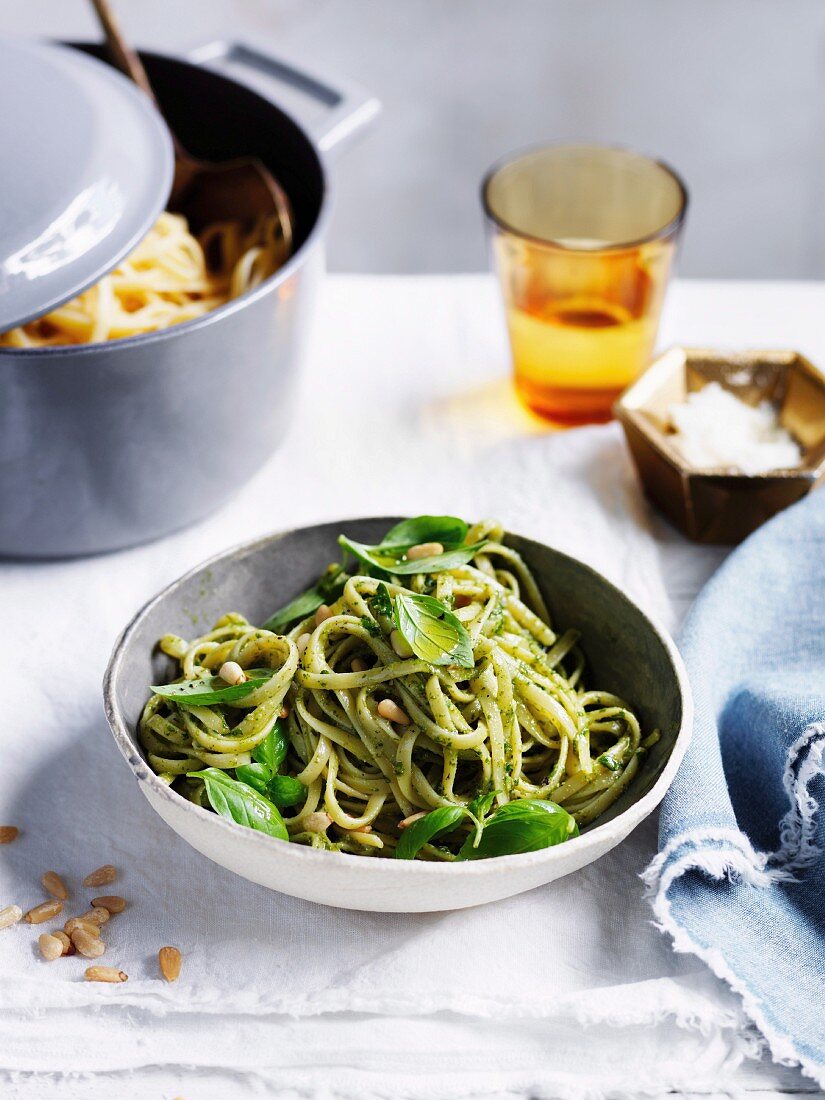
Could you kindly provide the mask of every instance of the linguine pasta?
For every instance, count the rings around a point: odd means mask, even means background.
[[[209,793],[208,768],[246,778],[274,724],[284,729],[286,755],[280,771],[300,784],[300,801],[282,815],[290,840],[345,852],[392,855],[410,821],[438,809],[463,808],[482,795],[489,813],[522,799],[556,804],[581,826],[599,817],[634,780],[645,745],[637,716],[623,699],[585,683],[585,663],[575,630],[556,633],[533,575],[517,553],[503,543],[503,530],[491,521],[468,528],[461,543],[416,565],[408,547],[374,547],[351,576],[331,566],[319,591],[334,591],[329,607],[302,616],[283,635],[255,626],[236,613],[223,616],[208,633],[189,641],[169,634],[159,645],[179,666],[181,682],[165,691],[221,690],[217,672],[232,661],[247,671],[254,686],[230,705],[196,705],[197,697],[152,695],[140,719],[139,738],[152,768],[186,798],[240,821]],[[482,811],[474,810],[442,839],[427,840],[415,854],[424,859],[455,860]],[[414,629],[405,620],[409,610],[420,616]],[[342,538],[345,548],[365,549]]]
[[[237,221],[210,225],[198,239],[190,232],[185,216],[164,212],[147,235],[115,269],[83,293],[44,316],[0,334],[0,347],[20,348],[93,343],[133,336],[162,329],[199,317],[258,285],[282,265],[289,251],[276,218],[262,220],[248,231]]]

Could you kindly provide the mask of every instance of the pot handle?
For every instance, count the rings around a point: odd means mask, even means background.
[[[187,61],[219,70],[239,79],[281,107],[295,114],[309,132],[319,149],[325,154],[350,141],[354,135],[372,122],[381,111],[380,101],[357,85],[348,83],[335,86],[303,68],[299,68],[241,41],[213,41],[188,51],[185,56]]]

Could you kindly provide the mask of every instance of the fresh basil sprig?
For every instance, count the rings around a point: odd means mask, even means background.
[[[283,808],[297,804],[306,797],[306,786],[295,778],[277,774],[289,750],[285,724],[282,719],[277,719],[264,740],[252,750],[253,763],[235,768],[235,777],[270,799],[276,806]]]
[[[202,706],[216,704],[228,704],[237,702],[270,679],[273,674],[273,669],[246,669],[247,680],[239,684],[229,685],[217,675],[211,675],[167,685],[153,686],[151,689],[154,693],[183,705],[194,706]]]
[[[263,629],[278,633],[282,633],[295,623],[311,615],[324,603],[331,603],[338,599],[348,578],[341,565],[330,565],[319,581],[272,615],[263,625]]]
[[[397,628],[419,658],[433,665],[455,665],[465,668],[474,668],[474,657],[470,637],[460,621],[438,600],[430,596],[404,592],[397,594],[392,601],[394,620]]]
[[[300,781],[293,777],[277,775],[271,778],[267,786],[268,795],[275,804],[281,808],[291,807],[305,800],[307,793],[307,787]]]
[[[252,751],[253,760],[268,768],[270,775],[275,775],[286,757],[289,745],[285,722],[280,718],[276,718],[265,739],[257,745]]]
[[[392,599],[385,584],[379,584],[375,593],[370,600],[370,610],[379,621],[384,620],[388,628],[391,629],[390,623],[394,620],[394,615]]]
[[[267,794],[267,784],[271,775],[268,769],[263,765],[259,763],[253,763],[240,766],[235,769],[235,777],[241,782],[246,784],[254,789],[259,793],[265,795]]]
[[[391,575],[411,575],[419,573],[432,573],[452,569],[468,563],[486,544],[486,539],[471,545],[455,546],[433,556],[409,561],[405,559],[405,555],[410,546],[386,545],[370,546],[341,535],[338,540],[340,546],[366,565],[384,580]]]
[[[428,542],[437,542],[448,548],[463,544],[469,527],[466,522],[456,517],[423,515],[417,517],[403,520],[386,533],[380,544],[381,547],[401,547],[406,548]]]
[[[257,763],[243,765],[235,769],[235,776],[239,781],[248,785],[271,800],[278,808],[286,808],[297,804],[305,799],[307,791],[306,786],[298,780],[292,777],[271,774],[264,764]]]
[[[424,845],[439,837],[453,831],[467,815],[463,806],[439,807],[405,828],[395,848],[395,858],[404,859],[413,859]]]
[[[506,803],[487,818],[495,797],[495,791],[476,797],[468,806],[438,807],[405,829],[396,847],[395,858],[413,859],[424,845],[455,830],[464,819],[470,819],[475,827],[466,838],[456,858],[461,861],[534,851],[558,844],[578,834],[576,823],[569,813],[555,803],[541,800],[522,800]]]
[[[490,791],[485,794],[477,795],[466,807],[466,811],[474,825],[473,844],[477,845],[480,841],[484,824],[484,820],[492,807],[496,795],[496,791]]]
[[[188,772],[188,778],[202,779],[211,807],[221,816],[240,824],[285,841],[289,839],[287,831],[277,806],[270,800],[247,784],[234,779],[224,771],[214,768],[208,768],[202,771]]]
[[[401,521],[389,530],[378,545],[371,546],[348,539],[344,534],[339,537],[340,546],[367,566],[373,575],[386,580],[393,574],[400,575],[435,572],[466,564],[484,546],[484,541],[468,546],[463,545],[469,526],[459,517],[423,515]],[[323,603],[332,603],[340,597],[348,577],[342,564],[330,565],[320,580],[276,612],[263,623],[263,629],[282,634],[297,622],[312,615]],[[444,553],[412,562],[405,561],[406,552],[412,547],[427,542],[439,542],[444,548]]]
[[[470,860],[535,851],[561,843],[579,834],[575,819],[565,810],[553,802],[540,800],[518,800],[504,804],[485,822],[477,845],[473,835],[467,838],[458,854],[459,860]]]

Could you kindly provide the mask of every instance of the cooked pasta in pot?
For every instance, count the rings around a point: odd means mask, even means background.
[[[148,333],[199,317],[258,285],[284,263],[290,251],[277,218],[262,219],[249,230],[236,221],[211,225],[197,238],[190,232],[185,216],[164,212],[147,235],[117,267],[89,289],[40,318],[0,334],[0,347],[20,348],[95,343]]]
[[[345,564],[331,566],[317,584],[258,628],[239,614],[227,614],[205,635],[188,641],[168,634],[159,646],[179,664],[180,680],[155,688],[140,721],[139,737],[152,768],[187,799],[274,836],[337,851],[450,861],[533,850],[567,839],[606,810],[635,779],[643,752],[659,735],[644,734],[630,705],[614,694],[586,685],[585,663],[574,628],[556,633],[533,575],[493,521],[469,527],[456,518],[423,516],[397,524],[378,546],[365,546],[342,536]]]

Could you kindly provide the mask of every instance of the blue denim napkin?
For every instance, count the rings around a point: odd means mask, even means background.
[[[661,810],[659,854],[645,874],[658,924],[673,937],[675,950],[696,954],[743,998],[743,1007],[765,1038],[775,1060],[796,1065],[825,1087],[825,823],[818,807],[825,793],[825,491],[817,491],[767,524],[735,551],[702,591],[686,621],[680,647],[688,669],[696,706],[693,740]]]

